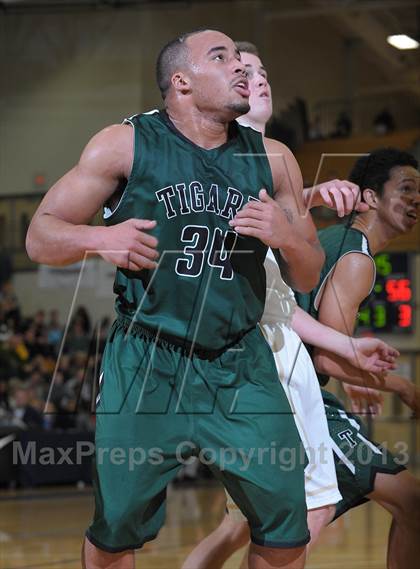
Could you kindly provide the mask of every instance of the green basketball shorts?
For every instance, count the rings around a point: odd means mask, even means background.
[[[111,329],[104,353],[96,413],[95,516],[86,536],[94,545],[110,553],[139,548],[155,537],[164,522],[165,514],[166,487],[176,476],[179,469],[193,456],[198,456],[222,482],[249,522],[253,541],[262,546],[289,548],[302,546],[309,541],[304,484],[304,471],[307,461],[286,396],[280,383],[271,350],[257,327],[246,333],[237,343],[215,357],[206,359],[203,354],[187,356],[185,350],[155,337],[137,325],[128,330],[126,321],[117,320]]]
[[[376,473],[384,473],[394,475],[405,469],[394,455],[376,443],[369,440],[367,431],[365,426],[358,416],[346,411],[344,406],[336,397],[326,390],[321,390],[326,412],[327,420],[335,462],[339,490],[343,498],[336,506],[335,519],[354,507],[369,501],[368,495],[373,491]]]

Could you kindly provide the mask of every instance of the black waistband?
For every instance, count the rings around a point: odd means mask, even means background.
[[[210,350],[186,340],[173,335],[156,330],[146,328],[138,323],[129,319],[119,315],[116,322],[127,332],[142,336],[145,339],[155,342],[159,345],[174,349],[181,351],[184,355],[189,356],[193,355],[201,359],[209,360],[213,360],[217,358],[225,352],[235,346],[246,334],[255,329],[255,327],[250,328],[239,335],[233,341],[219,349],[215,350]]]

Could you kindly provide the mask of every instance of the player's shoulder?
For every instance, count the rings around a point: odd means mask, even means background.
[[[268,137],[264,137],[263,139],[265,147],[270,154],[273,153],[283,154],[287,156],[293,155],[293,154],[289,148],[283,143],[277,140]]]
[[[336,264],[337,270],[341,269],[341,270],[346,272],[352,278],[358,275],[363,274],[367,272],[373,272],[374,268],[374,262],[372,258],[368,255],[362,251],[350,251],[345,254],[338,260]]]
[[[92,146],[103,146],[109,149],[109,145],[120,144],[132,144],[133,138],[132,127],[128,124],[122,123],[120,124],[112,124],[103,128],[92,137],[89,142]]]
[[[292,152],[285,144],[274,139],[264,137],[264,146],[270,165],[275,184],[280,191],[285,192],[287,188],[293,189],[289,187],[289,180],[298,181],[300,185],[302,182],[300,169],[296,160]]]
[[[125,176],[129,173],[132,162],[134,143],[132,129],[129,125],[121,124],[113,124],[104,128],[91,137],[82,154],[79,163],[85,166],[103,171],[109,171],[116,176]]]
[[[360,304],[368,295],[371,291],[374,283],[376,272],[375,266],[373,258],[359,251],[352,251],[342,256],[338,261],[331,276],[333,283],[346,290],[346,294],[349,299],[353,299],[356,304]]]
[[[88,154],[94,154],[98,153],[106,155],[116,153],[124,153],[133,148],[133,130],[128,124],[112,124],[97,132],[89,141],[85,150]]]

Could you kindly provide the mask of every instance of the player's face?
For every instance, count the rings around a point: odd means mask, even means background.
[[[190,63],[188,75],[191,83],[191,92],[195,104],[200,111],[219,112],[229,120],[231,120],[249,111],[249,96],[248,83],[245,71],[245,67],[241,60],[240,54],[232,40],[223,33],[212,31],[207,31],[194,35],[187,39],[189,50]]]
[[[417,222],[420,202],[420,173],[414,168],[410,166],[396,166],[391,171],[389,180],[385,183],[382,196],[378,209],[378,212],[382,220],[386,222],[397,234],[401,234],[409,232]]]
[[[245,66],[247,74],[250,95],[249,99],[250,109],[246,116],[253,122],[264,124],[268,122],[272,114],[272,105],[271,88],[268,79],[267,73],[259,57],[250,53],[241,52],[241,58]]]

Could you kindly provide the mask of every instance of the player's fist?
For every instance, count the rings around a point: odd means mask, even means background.
[[[98,227],[97,229],[101,232],[99,240],[100,248],[97,252],[104,260],[122,268],[134,271],[138,271],[142,269],[154,269],[157,265],[157,261],[159,254],[157,250],[158,240],[148,232],[156,227],[156,221],[148,220],[130,219],[119,224],[107,227]]]
[[[268,246],[274,248],[281,248],[283,244],[290,234],[291,228],[291,220],[278,204],[277,202],[270,197],[265,189],[259,191],[259,197],[260,201],[253,200],[247,203],[235,216],[229,223],[232,228],[239,234],[254,237],[260,240]]]

